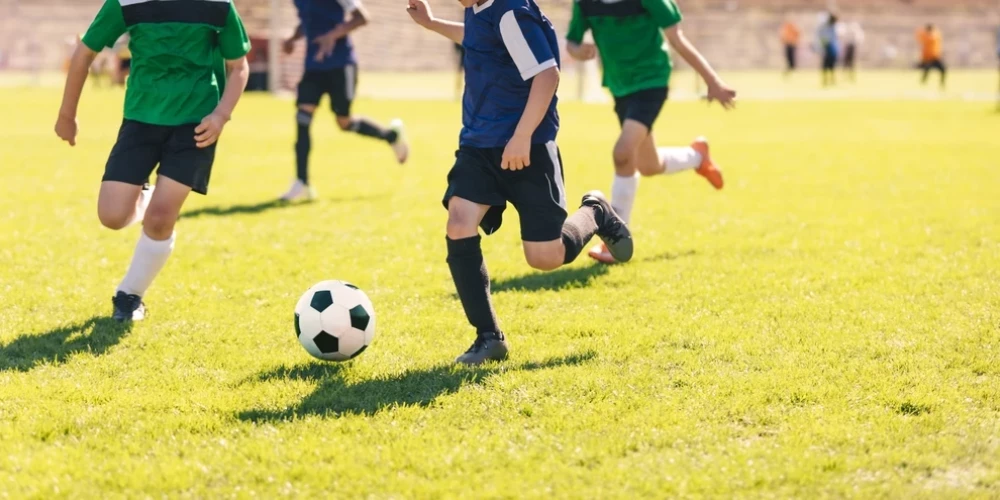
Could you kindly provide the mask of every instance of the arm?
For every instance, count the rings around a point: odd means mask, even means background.
[[[63,97],[55,129],[58,136],[63,140],[74,146],[77,132],[77,123],[76,119],[78,106],[90,68],[98,54],[82,43],[78,43],[72,56],[65,85]]]
[[[295,44],[298,40],[302,39],[305,35],[303,26],[300,22],[297,26],[291,37],[284,41],[282,47],[285,54],[290,54],[294,52]]]
[[[708,62],[683,34],[679,26],[675,25],[666,30],[666,35],[671,45],[681,56],[704,80],[708,88],[708,101],[718,100],[724,108],[731,109],[737,93],[728,87],[721,79]]]
[[[544,118],[555,95],[560,79],[560,74],[557,67],[551,67],[534,76],[525,108],[512,137],[505,149],[501,165],[502,169],[520,170],[530,165],[530,152],[532,136],[539,125]]]
[[[348,20],[339,24],[331,31],[317,38],[313,43],[318,44],[320,47],[316,57],[317,61],[321,61],[326,58],[332,55],[338,41],[357,29],[368,24],[370,17],[365,9],[359,4],[355,4],[350,6],[353,10],[350,11],[350,16]]]
[[[582,61],[590,60],[595,58],[597,53],[596,46],[591,43],[583,43],[583,37],[590,28],[586,18],[583,14],[578,1],[574,1],[572,15],[566,37],[567,41],[566,48],[570,56],[577,60]]]
[[[249,66],[245,56],[239,59],[226,61],[227,83],[220,101],[210,116],[204,118],[195,131],[195,140],[199,148],[206,148],[217,142],[225,125],[231,120],[232,114],[246,87],[249,77]]]
[[[435,32],[445,37],[458,44],[462,43],[464,36],[464,23],[449,21],[435,18],[426,0],[409,0],[407,10],[414,22],[428,30]]]

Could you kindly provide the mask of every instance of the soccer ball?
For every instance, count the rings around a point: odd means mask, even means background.
[[[365,293],[352,284],[341,281],[323,281],[310,288],[299,300],[296,306],[294,327],[297,338],[307,352],[316,358],[329,361],[346,361],[359,356],[372,342],[375,331],[375,315],[373,305]]]

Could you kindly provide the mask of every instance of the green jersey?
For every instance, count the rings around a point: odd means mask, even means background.
[[[681,23],[682,16],[675,0],[575,0],[567,38],[570,42],[581,43],[586,32],[591,30],[603,64],[603,85],[609,89],[613,96],[620,97],[643,90],[668,86],[672,70],[672,62],[665,44],[663,30]]]
[[[155,125],[173,126],[198,122],[213,112],[220,99],[224,84],[216,74],[223,60],[238,60],[249,52],[250,43],[241,20],[231,0],[107,0],[81,41],[95,53],[112,46],[127,31],[130,35],[129,48],[133,56],[124,107],[124,118]]]

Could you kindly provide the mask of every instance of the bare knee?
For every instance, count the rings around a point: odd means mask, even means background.
[[[537,270],[544,271],[551,271],[559,268],[564,265],[565,255],[565,249],[562,244],[559,240],[543,244],[531,244],[525,243],[524,251],[525,259],[529,266]]]
[[[99,207],[98,212],[98,216],[101,223],[106,228],[114,230],[119,230],[125,228],[128,224],[132,215],[128,210],[111,209],[103,207]]]
[[[552,256],[526,255],[527,264],[534,269],[542,271],[552,271],[562,267],[563,263],[562,259],[556,258]]]
[[[171,210],[165,209],[160,207],[150,206],[145,215],[143,223],[143,227],[146,234],[151,238],[155,240],[163,240],[167,239],[173,234],[176,221],[176,214]]]
[[[337,116],[336,121],[339,128],[343,131],[348,131],[352,129],[353,124],[353,120],[349,117],[345,117]]]
[[[635,175],[635,167],[633,164],[634,151],[617,144],[613,151],[613,160],[617,174],[623,176]]]
[[[456,240],[474,237],[478,234],[478,223],[472,215],[453,210],[450,211],[446,229],[448,238],[452,240]]]

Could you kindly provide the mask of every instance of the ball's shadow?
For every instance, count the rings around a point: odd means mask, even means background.
[[[597,356],[593,351],[538,361],[515,364],[502,363],[472,368],[450,365],[421,370],[413,370],[400,374],[366,380],[356,383],[346,383],[341,375],[346,365],[316,362],[295,367],[283,367],[257,375],[250,382],[255,383],[279,380],[305,380],[319,382],[317,389],[294,407],[281,410],[255,409],[242,412],[237,415],[240,420],[259,423],[288,421],[311,415],[335,417],[341,415],[372,415],[383,409],[398,406],[428,406],[439,397],[456,392],[463,386],[481,384],[491,375],[507,371],[531,371],[578,365],[588,362]]]

